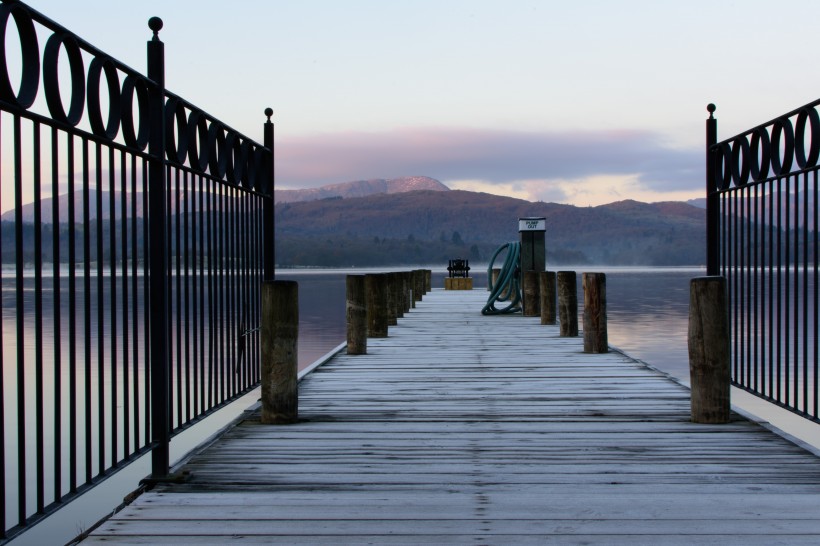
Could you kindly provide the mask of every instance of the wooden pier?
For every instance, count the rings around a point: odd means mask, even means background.
[[[582,354],[582,338],[560,338],[557,326],[541,326],[537,317],[480,315],[487,292],[434,290],[391,330],[387,339],[369,339],[367,356],[338,355],[305,378],[300,385],[300,422],[284,426],[260,425],[258,410],[189,460],[183,469],[192,473],[188,483],[155,487],[98,527],[85,543],[126,544],[554,544],[790,544],[820,544],[820,458],[755,423],[735,415],[727,425],[698,425],[689,421],[689,391],[666,376],[619,353]]]

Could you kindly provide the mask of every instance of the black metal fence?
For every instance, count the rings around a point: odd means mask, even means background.
[[[709,105],[710,117],[707,121],[707,161],[708,275],[724,275],[728,281],[730,322],[732,333],[732,384],[815,422],[820,422],[818,411],[818,199],[818,158],[820,154],[820,117],[817,100],[728,139],[718,142],[714,105]]]
[[[163,22],[151,19],[147,77],[124,65],[20,2],[6,0],[0,7],[0,178],[2,315],[0,319],[0,458],[3,540],[14,535],[144,453],[152,451],[152,480],[169,476],[169,438],[257,385],[259,380],[259,308],[261,280],[273,278],[273,126],[267,109],[263,145],[250,139],[164,88],[164,52],[158,34]]]

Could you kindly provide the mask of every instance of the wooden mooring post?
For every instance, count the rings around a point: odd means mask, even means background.
[[[560,327],[559,334],[562,337],[574,337],[578,336],[578,315],[577,286],[576,273],[573,271],[559,271],[557,275],[559,318],[559,323]]]
[[[377,338],[381,338],[388,337],[387,285],[387,277],[383,274],[365,274],[366,305],[368,328],[368,337]]]
[[[583,273],[582,279],[584,298],[583,319],[584,353],[608,353],[606,285],[606,277],[604,273]]]
[[[412,270],[413,278],[413,286],[414,302],[422,301],[422,297],[424,293],[425,282],[424,273],[422,270]]]
[[[395,285],[395,278],[393,273],[384,273],[386,284],[386,309],[388,326],[394,326],[398,324],[397,320],[398,318],[397,302],[398,296]]]
[[[691,420],[696,423],[716,424],[730,422],[730,347],[729,324],[726,284],[726,279],[721,276],[692,278],[690,285],[690,299],[688,333],[688,342],[691,389]]]
[[[367,335],[368,331],[366,298],[365,275],[346,275],[346,314],[347,336],[347,354],[354,355],[362,355],[367,353]]]
[[[261,422],[268,424],[283,424],[295,422],[298,418],[298,385],[297,378],[298,364],[297,355],[299,314],[298,309],[298,284],[293,281],[265,281],[262,285],[261,300],[261,373]]]
[[[552,325],[556,324],[556,274],[552,271],[539,272],[539,290],[541,305],[541,325]]]
[[[522,288],[523,296],[523,316],[540,316],[540,295],[538,273],[540,272],[533,270],[523,271],[523,284]]]

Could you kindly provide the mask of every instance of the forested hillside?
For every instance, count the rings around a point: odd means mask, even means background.
[[[618,265],[697,265],[703,263],[705,254],[704,210],[679,202],[649,204],[627,201],[586,208],[516,199],[466,191],[433,192],[418,191],[393,195],[378,195],[349,199],[334,198],[308,202],[279,204],[276,208],[277,262],[281,265],[354,266],[424,263],[446,263],[447,258],[464,257],[474,260],[486,260],[500,244],[518,239],[518,217],[542,216],[547,219],[547,254],[550,263],[594,263]]]

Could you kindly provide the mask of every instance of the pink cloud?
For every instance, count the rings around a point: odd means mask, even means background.
[[[660,135],[646,131],[619,130],[615,131],[534,132],[481,129],[416,128],[384,132],[348,132],[289,138],[284,136],[276,148],[277,185],[281,187],[311,187],[357,179],[384,178],[413,175],[427,175],[443,181],[480,180],[492,184],[504,184],[521,180],[564,180],[600,176],[634,174],[646,188],[665,191],[700,187],[702,177],[702,154],[700,150],[670,148],[663,145]]]

